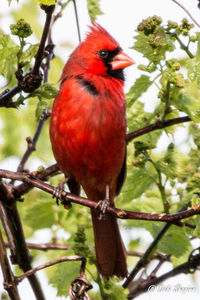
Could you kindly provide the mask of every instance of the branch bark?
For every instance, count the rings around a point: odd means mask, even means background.
[[[128,143],[133,139],[155,130],[163,129],[169,126],[170,126],[182,123],[191,121],[191,119],[187,116],[183,116],[185,117],[181,117],[168,120],[163,121],[159,119],[155,121],[155,122],[137,130],[129,133],[127,134],[126,139],[127,143]]]
[[[183,211],[172,214],[165,214],[147,213],[135,212],[109,207],[107,209],[107,213],[114,214],[117,218],[124,219],[128,219],[149,220],[163,222],[176,223],[180,220],[196,215],[200,214],[200,204],[188,210]],[[33,177],[28,174],[19,173],[0,169],[0,178],[7,178],[22,181],[29,185],[36,187],[52,195],[54,195],[55,188],[49,184],[41,181],[35,177]],[[83,197],[82,197],[63,191],[61,195],[61,202],[64,206],[70,202],[76,203],[82,205],[92,208],[96,208],[96,202]],[[15,196],[15,189],[13,186],[13,192]],[[180,223],[177,224],[180,225]]]
[[[30,156],[33,151],[35,151],[37,142],[41,133],[42,129],[47,118],[49,117],[49,113],[45,111],[43,111],[43,112],[37,126],[33,139],[29,138],[25,139],[27,140],[27,149],[24,154],[18,166],[17,171],[18,172],[22,172],[24,168],[24,166]]]
[[[29,270],[20,276],[19,275],[16,279],[17,284],[26,278],[27,278],[31,276],[36,273],[36,272],[46,268],[62,262],[71,261],[81,261],[80,274],[83,275],[85,271],[86,261],[85,257],[81,256],[73,255],[75,256],[67,256],[56,259],[43,264],[39,266]]]
[[[20,91],[24,91],[29,93],[32,92],[40,86],[42,79],[41,75],[39,71],[42,61],[44,57],[44,52],[46,41],[48,34],[51,22],[52,15],[55,8],[55,5],[43,5],[41,6],[44,11],[45,11],[46,15],[46,19],[43,31],[38,50],[37,54],[36,54],[34,66],[32,70],[24,75],[19,81],[17,86],[0,96],[0,107],[4,106],[7,107],[16,107],[15,103],[12,101],[12,97],[19,93]]]
[[[2,235],[0,230],[0,259],[1,267],[3,275],[4,281],[4,287],[7,291],[11,300],[20,300],[16,282],[15,283],[15,278],[13,274],[10,266],[9,261],[7,257],[6,250],[4,244]]]

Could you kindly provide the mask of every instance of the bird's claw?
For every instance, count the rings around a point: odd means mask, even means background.
[[[60,201],[62,205],[62,194],[64,191],[64,186],[68,179],[69,178],[65,178],[64,180],[57,185],[54,189],[52,196],[54,198],[56,198],[56,203],[58,206]]]
[[[101,200],[96,204],[95,208],[100,210],[100,214],[99,218],[100,220],[105,219],[105,216],[107,208],[109,205],[110,204],[108,199],[103,199],[105,200]]]
[[[60,200],[62,196],[63,188],[62,189],[60,185],[59,185],[55,187],[52,195],[53,198],[56,198],[56,204],[59,205]]]

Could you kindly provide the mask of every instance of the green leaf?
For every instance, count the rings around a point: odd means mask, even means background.
[[[33,229],[36,230],[44,228],[49,228],[56,223],[56,222],[53,211],[54,201],[50,200],[42,199],[42,201],[38,201],[35,203],[30,207],[28,207],[28,209],[25,214],[24,220],[25,224],[29,226]],[[40,192],[40,197],[41,199],[42,195]]]
[[[48,105],[47,101],[43,100],[40,100],[40,102],[39,100],[36,108],[35,115],[37,119],[38,120],[39,120],[43,112],[43,111],[48,109]]]
[[[129,131],[134,131],[149,124],[150,120],[154,117],[153,114],[151,114],[147,112],[144,111],[144,104],[139,101],[137,101],[130,107],[128,107],[127,112],[127,119]]]
[[[116,280],[112,278],[107,282],[105,284],[104,291],[105,289],[106,299],[119,300],[127,300],[128,290],[123,288],[121,285],[117,284]]]
[[[156,64],[165,59],[166,52],[170,52],[174,50],[174,46],[172,42],[169,38],[165,33],[164,29],[162,27],[158,27],[160,28],[157,28],[156,32],[149,35],[145,35],[143,31],[137,31],[138,35],[134,37],[136,41],[133,47],[135,50],[143,54],[143,56],[147,58],[150,62],[154,62]]]
[[[188,255],[192,250],[189,237],[186,235],[184,230],[182,227],[180,228],[176,226],[171,226],[170,228],[162,239],[159,243],[157,250],[172,256],[174,257],[174,263],[177,262],[177,264],[184,262],[185,258],[185,253],[187,257]],[[179,259],[180,260],[176,260],[176,258],[183,258],[183,261]]]
[[[146,92],[149,87],[151,86],[152,82],[150,79],[150,77],[146,75],[141,75],[141,77],[140,77],[136,80],[134,84],[130,89],[126,96],[127,98],[127,104],[128,108],[145,92]]]
[[[30,45],[26,51],[24,51],[21,57],[21,61],[23,61],[23,62],[27,60],[31,60],[36,54],[38,49],[38,44],[34,45]]]
[[[51,99],[56,97],[58,91],[56,87],[52,84],[48,83],[45,83],[42,85],[36,90],[32,93],[31,92],[30,97],[38,97],[40,99],[44,98],[45,99]]]
[[[80,262],[65,262],[57,265],[55,270],[52,275],[49,281],[49,282],[53,287],[57,288],[57,296],[67,296],[68,294],[69,286],[72,281],[80,274]]]
[[[149,213],[162,213],[163,209],[163,204],[161,198],[160,192],[156,190],[152,190],[148,189],[145,194],[146,195],[133,201],[131,206],[131,210],[136,211],[144,212]],[[152,191],[152,195],[150,197],[150,191]],[[148,198],[147,196],[146,194],[148,194]]]
[[[0,33],[0,74],[3,75],[9,82],[16,70],[15,65],[17,61],[17,54],[19,50],[19,47],[14,45],[11,41],[9,36],[7,35],[1,35]]]
[[[95,21],[97,16],[100,15],[104,14],[103,13],[100,8],[100,3],[99,5],[100,0],[87,0],[87,4],[89,16],[91,20],[91,21]]]
[[[196,59],[199,60],[200,58],[200,33],[197,32],[196,34],[198,39],[197,50],[196,55]]]
[[[197,216],[196,221],[196,227],[193,232],[193,236],[196,236],[198,239],[200,236],[200,216]]]
[[[129,167],[129,168],[126,181],[124,186],[120,195],[120,197],[123,197],[124,201],[128,202],[128,201],[132,200],[141,196],[151,184],[155,182],[153,177],[151,173],[149,172],[144,168],[138,169],[140,168]]]
[[[189,94],[189,93],[186,94],[180,93],[177,99],[173,99],[175,100],[173,102],[178,109],[186,113],[192,120],[196,122],[200,122],[200,94],[197,90],[196,95],[196,97],[192,95],[192,93]],[[191,89],[192,87],[192,82],[190,87]],[[194,90],[193,93],[194,95]]]
[[[46,5],[55,5],[56,4],[56,0],[39,0],[40,3]]]
[[[190,160],[189,156],[183,153],[179,153],[177,149],[176,148],[175,149],[173,144],[170,144],[166,152],[162,158],[156,162],[156,165],[158,169],[168,177],[171,178],[187,178],[188,172],[188,171],[187,167],[190,162],[189,160]]]

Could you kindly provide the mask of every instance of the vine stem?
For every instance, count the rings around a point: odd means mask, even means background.
[[[187,14],[198,27],[200,28],[200,24],[196,21],[188,10],[180,3],[176,0],[171,0],[184,10]]]

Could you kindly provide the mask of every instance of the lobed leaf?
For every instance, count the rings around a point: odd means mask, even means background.
[[[92,22],[95,21],[98,15],[102,15],[103,13],[101,9],[100,8],[100,0],[87,0],[87,4],[89,16]]]
[[[151,86],[152,82],[150,79],[150,77],[146,75],[141,75],[141,77],[140,77],[136,80],[134,84],[130,89],[126,96],[127,98],[127,104],[128,108],[131,107],[132,103],[133,105],[135,101],[139,99],[139,98],[143,93],[147,91],[147,89]]]

